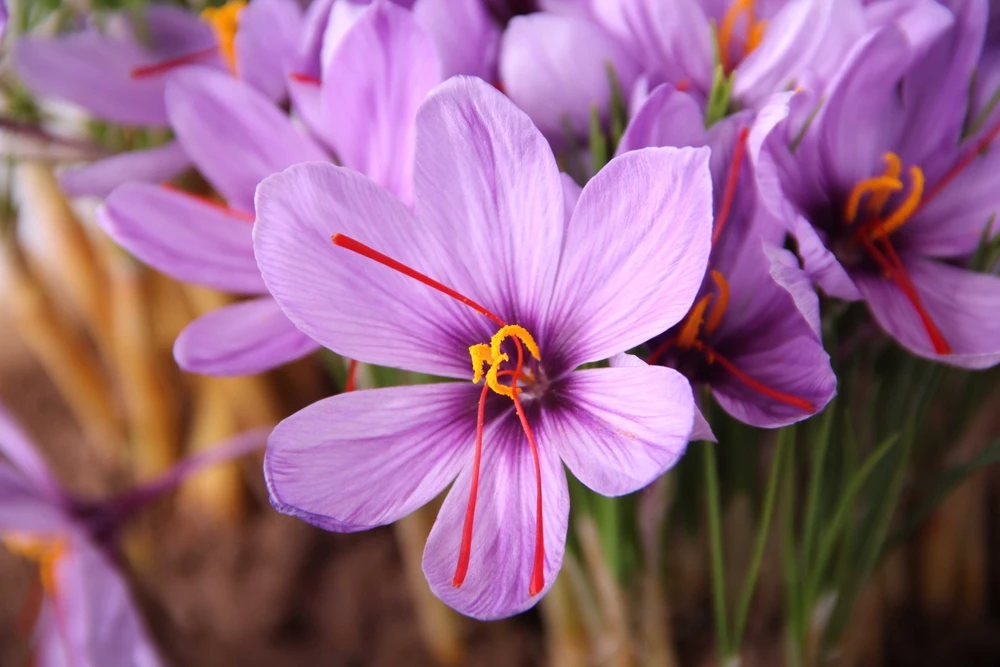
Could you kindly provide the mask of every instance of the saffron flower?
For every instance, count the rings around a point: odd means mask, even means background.
[[[1000,132],[1000,123],[983,118],[975,126],[967,123],[967,90],[983,44],[987,6],[979,0],[955,2],[955,19],[926,53],[917,52],[901,30],[891,25],[870,36],[852,55],[843,75],[810,125],[785,124],[767,140],[760,164],[763,198],[794,234],[804,268],[827,295],[846,300],[864,300],[877,323],[904,347],[916,355],[967,368],[985,368],[1000,362],[1000,319],[990,315],[1000,310],[1000,278],[965,268],[1000,206],[996,178],[1000,153],[988,149]]]
[[[33,92],[75,103],[99,118],[112,122],[164,128],[169,120],[164,94],[170,74],[190,66],[212,67],[239,76],[275,101],[285,96],[285,80],[301,30],[301,14],[294,0],[231,0],[222,7],[206,9],[200,17],[167,4],[153,4],[144,10],[141,29],[135,25],[136,17],[128,12],[110,15],[102,25],[91,24],[79,31],[56,37],[25,37],[17,41],[14,52],[16,71]],[[61,187],[72,196],[105,196],[118,184],[130,181],[157,182],[175,176],[191,164],[179,143],[170,142],[154,148],[127,152],[81,167],[68,170],[61,176]]]
[[[709,386],[716,400],[730,415],[753,426],[773,428],[799,421],[819,412],[835,394],[836,379],[819,336],[819,302],[809,280],[790,253],[780,247],[786,233],[757,201],[756,177],[752,168],[753,156],[770,131],[788,113],[786,95],[779,96],[755,116],[747,111],[725,118],[706,131],[699,106],[693,97],[664,84],[654,92],[633,118],[622,139],[619,152],[660,145],[709,146],[713,150],[710,165],[714,185],[715,213],[712,251],[699,295],[685,319],[649,343],[649,363],[667,364],[685,374],[693,384]]]
[[[861,0],[670,0],[597,0],[587,3],[563,3],[557,11],[536,13],[513,18],[501,43],[500,74],[504,89],[550,137],[564,136],[568,123],[579,136],[586,136],[593,105],[606,114],[611,94],[607,74],[609,64],[634,102],[662,82],[691,93],[703,104],[719,81],[717,74],[732,78],[731,108],[760,109],[771,95],[806,83],[818,91],[836,75],[848,51],[873,27],[891,22],[901,24],[915,40],[922,40],[928,22],[947,16],[934,0],[891,0],[872,4]]]
[[[186,152],[229,205],[221,205],[164,187],[138,183],[126,184],[112,193],[98,213],[98,221],[111,237],[145,262],[178,279],[257,297],[205,315],[182,332],[175,345],[175,357],[184,370],[211,375],[240,375],[265,371],[317,350],[317,344],[291,324],[265,289],[252,249],[253,195],[258,182],[298,162],[330,160],[327,151],[299,131],[292,121],[251,86],[216,71],[194,68],[175,74],[166,94],[171,124]],[[422,32],[410,11],[379,1],[366,9],[345,35],[328,72],[328,125],[342,163],[368,175],[408,203],[412,201],[413,127],[418,104],[439,80],[440,65],[429,37]]]
[[[97,222],[114,240],[150,266],[181,280],[255,298],[220,308],[192,322],[178,337],[174,350],[179,365],[187,371],[211,375],[241,375],[262,372],[315,351],[318,346],[289,322],[268,294],[255,261],[252,247],[253,197],[258,181],[297,162],[328,159],[326,152],[299,131],[281,111],[252,87],[219,71],[205,68],[191,68],[173,75],[166,94],[171,125],[185,151],[227,203],[205,199],[168,186],[129,182],[117,188],[97,211]]]
[[[154,480],[102,503],[80,499],[64,491],[30,441],[6,411],[0,408],[0,452],[7,462],[0,458],[0,542],[13,552],[38,563],[41,604],[33,638],[34,663],[40,667],[71,665],[82,667],[154,667],[163,664],[117,566],[116,535],[123,519],[177,486],[182,480],[210,465],[244,455],[260,447],[264,437],[261,431],[248,432],[195,457],[189,458]]]
[[[569,219],[565,213],[563,184],[552,153],[540,132],[507,98],[481,80],[456,76],[433,90],[417,114],[413,210],[358,173],[327,164],[298,164],[258,186],[255,250],[266,284],[291,320],[321,344],[352,359],[465,381],[358,391],[327,398],[282,421],[269,438],[264,471],[275,508],[329,530],[356,531],[396,522],[452,485],[428,540],[422,565],[434,594],[458,611],[484,620],[509,616],[531,607],[548,590],[561,566],[570,506],[563,463],[587,486],[608,496],[632,492],[650,483],[682,456],[694,420],[691,386],[677,371],[661,367],[577,368],[620,354],[675,324],[688,310],[700,285],[711,242],[711,192],[707,149],[652,148],[617,157],[585,186]]]

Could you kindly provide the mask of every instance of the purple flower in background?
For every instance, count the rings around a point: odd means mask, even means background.
[[[253,255],[251,233],[254,189],[263,178],[298,162],[330,160],[325,151],[301,133],[285,115],[252,88],[221,73],[205,69],[192,69],[175,74],[166,94],[171,124],[182,146],[229,206],[200,201],[189,195],[158,186],[138,183],[124,185],[111,195],[97,215],[101,225],[116,241],[147,263],[179,279],[258,298],[214,311],[191,324],[176,341],[175,356],[185,370],[212,375],[241,375],[270,369],[314,351],[318,346],[290,323],[266,290]],[[343,164],[362,172],[408,203],[412,201],[413,127],[417,108],[429,89],[439,81],[439,63],[429,41],[408,11],[385,2],[368,7],[346,33],[328,72],[328,134]]]
[[[236,294],[253,295],[252,299],[224,307],[195,320],[181,333],[175,345],[175,357],[184,370],[211,375],[240,375],[262,372],[314,351],[317,346],[289,322],[267,292],[254,258],[252,245],[253,197],[258,181],[297,162],[327,160],[327,154],[297,129],[277,107],[250,86],[217,70],[193,68],[174,74],[166,92],[171,124],[181,146],[228,204],[205,200],[169,187],[143,183],[128,183],[116,189],[97,212],[98,223],[112,238],[144,262],[180,280],[200,284]]]
[[[265,435],[261,431],[249,432],[181,463],[160,477],[103,503],[77,499],[63,490],[28,438],[5,411],[0,407],[0,453],[7,459],[0,458],[0,542],[13,552],[38,562],[43,598],[33,638],[34,663],[40,667],[155,667],[162,663],[128,591],[127,582],[116,566],[116,535],[122,521],[134,511],[171,490],[190,475],[210,465],[244,455],[260,447]]]
[[[926,27],[926,9],[937,4],[932,0],[894,0],[868,5],[859,0],[592,0],[578,3],[553,3],[552,10],[514,18],[505,32],[501,48],[500,71],[503,88],[550,137],[564,136],[567,122],[579,134],[585,137],[593,104],[604,114],[611,98],[606,66],[612,65],[627,94],[638,83],[632,97],[641,100],[644,91],[664,82],[691,93],[703,103],[711,91],[717,66],[733,77],[732,102],[735,107],[760,108],[770,95],[804,84],[820,91],[835,74],[852,46],[873,26],[895,21],[919,40]]]
[[[747,152],[755,153],[768,133],[788,112],[784,98],[766,106],[755,119],[748,111],[733,115],[705,130],[701,108],[691,96],[665,85],[655,90],[633,119],[622,139],[619,152],[651,146],[708,146],[713,149],[710,164],[713,179],[716,211],[711,255],[699,296],[683,320],[649,343],[649,362],[670,365],[685,374],[695,384],[708,385],[719,404],[733,417],[757,427],[776,427],[802,420],[821,410],[835,394],[836,379],[819,337],[819,302],[807,276],[799,269],[794,256],[780,247],[786,233],[757,202],[755,178]]]
[[[864,300],[880,326],[913,354],[968,368],[988,368],[1000,360],[1000,278],[964,269],[1000,205],[996,177],[1000,156],[995,150],[985,152],[1000,131],[997,120],[983,116],[970,125],[967,104],[969,84],[982,47],[987,3],[975,0],[952,3],[956,15],[929,50],[920,51],[894,25],[876,32],[856,49],[836,85],[810,125],[787,123],[767,140],[760,166],[763,198],[794,234],[805,270],[828,295],[847,300]]]
[[[170,75],[190,65],[228,69],[275,101],[285,96],[285,79],[301,30],[301,15],[295,0],[256,0],[249,4],[233,0],[222,7],[205,10],[201,18],[171,5],[153,5],[144,10],[142,27],[135,26],[135,17],[128,13],[110,15],[102,25],[89,25],[81,31],[52,38],[26,37],[18,41],[14,55],[17,72],[33,92],[75,103],[99,118],[118,123],[162,127],[169,122],[164,94]],[[124,153],[86,166],[65,171],[60,181],[67,194],[105,196],[119,183],[131,181],[159,182],[176,175],[191,164],[180,144],[171,142],[159,147]]]
[[[563,461],[582,482],[600,493],[617,496],[643,487],[676,462],[686,446],[694,415],[691,387],[681,374],[661,366],[576,370],[581,364],[611,358],[675,324],[688,309],[701,281],[709,249],[711,214],[707,149],[655,149],[632,152],[614,160],[584,187],[571,218],[565,216],[563,184],[551,150],[530,120],[499,92],[477,79],[457,77],[430,93],[417,115],[414,211],[358,173],[330,165],[299,165],[264,181],[258,189],[254,247],[267,285],[288,316],[307,334],[340,354],[366,362],[465,381],[358,391],[325,399],[282,422],[270,436],[264,470],[275,507],[329,530],[355,531],[395,522],[452,486],[428,540],[422,563],[433,592],[449,605],[475,618],[496,619],[528,609],[548,589],[561,565],[570,506]]]

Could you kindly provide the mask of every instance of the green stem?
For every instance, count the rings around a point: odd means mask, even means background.
[[[819,436],[815,444],[810,475],[804,530],[804,535],[801,548],[801,570],[804,577],[808,577],[811,568],[818,521],[820,494],[824,477],[823,468],[829,443],[835,409],[831,404],[827,409],[819,424]]]
[[[797,560],[795,550],[795,462],[794,447],[789,447],[786,451],[785,463],[786,469],[783,479],[781,523],[782,533],[782,557],[785,580],[784,585],[786,614],[788,621],[793,664],[801,664],[801,660],[804,643],[804,625],[799,597]]]
[[[784,450],[788,442],[794,438],[792,427],[781,431],[778,436],[768,479],[763,508],[759,519],[754,551],[751,562],[738,603],[731,649],[733,654],[738,654],[741,648],[747,617],[764,555],[774,508],[781,468],[784,464]]]
[[[726,656],[730,654],[729,647],[727,621],[727,611],[722,542],[720,497],[718,485],[715,445],[707,441],[703,447],[703,457],[707,503],[712,572],[713,599],[718,649],[720,655]]]

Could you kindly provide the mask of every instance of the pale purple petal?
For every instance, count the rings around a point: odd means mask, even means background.
[[[56,614],[71,664],[107,667],[159,667],[162,663],[129,591],[125,580],[107,556],[83,538],[74,538],[63,556],[58,560],[55,568],[56,588]]]
[[[201,201],[182,192],[144,183],[130,183],[116,189],[97,212],[97,220],[104,231],[131,253],[150,266],[181,281],[199,284],[234,293],[257,294],[267,292],[253,254],[252,228],[253,220]]]
[[[478,79],[457,76],[435,89],[418,114],[415,202],[418,217],[439,233],[438,239],[457,258],[446,275],[437,278],[510,322],[531,328],[548,306],[562,248],[565,223],[562,183],[551,148],[529,119],[498,91]]]
[[[462,74],[476,76],[490,82],[495,81],[500,38],[500,29],[491,16],[483,0],[419,0],[412,10],[417,21],[433,38],[442,62],[443,78]]]
[[[28,476],[12,466],[0,462],[0,530],[22,532],[28,534],[47,534],[60,533],[66,530],[71,522],[64,509],[63,504],[57,493],[41,482]]]
[[[698,146],[707,144],[704,114],[696,101],[688,94],[677,91],[668,84],[663,84],[653,90],[643,104],[632,117],[618,147],[618,154],[646,147],[667,146]]]
[[[582,189],[570,175],[562,171],[560,175],[563,187],[565,217],[567,224],[571,218],[573,212],[579,199]]]
[[[354,391],[318,401],[280,423],[268,440],[264,470],[273,505],[283,513],[293,515],[328,530],[354,532],[394,522],[434,499],[455,479],[462,467],[472,461],[475,445],[477,400],[481,389],[469,383],[444,383]]]
[[[468,573],[461,587],[453,586],[470,492],[472,465],[466,466],[449,492],[429,536],[423,558],[423,569],[433,592],[448,605],[466,615],[483,620],[491,620],[514,615],[535,605],[553,584],[562,564],[568,524],[569,498],[566,478],[554,442],[537,440],[542,484],[542,519],[544,531],[544,588],[534,596],[529,595],[536,544],[536,472],[526,437],[516,417],[509,412],[485,432]]]
[[[172,76],[167,87],[166,100],[171,123],[180,143],[198,168],[232,206],[252,212],[255,187],[265,177],[298,162],[328,159],[324,152],[296,128],[282,111],[250,86],[225,73],[205,68],[189,68]]]
[[[302,31],[302,17],[298,4],[293,0],[254,0],[240,13],[238,30],[235,37],[236,72],[238,76],[272,100],[281,100],[285,95],[285,76],[292,68],[298,41]]]
[[[624,91],[629,90],[637,72],[635,63],[613,39],[595,24],[580,17],[536,13],[515,17],[509,24],[502,39],[499,69],[503,90],[529,115],[540,130],[553,139],[565,138],[567,125],[577,134],[585,136],[588,131],[592,107],[596,106],[602,117],[607,118],[612,93],[607,66],[612,65]]]
[[[458,261],[447,254],[445,240],[431,246],[425,237],[434,229],[418,223],[412,212],[390,194],[356,171],[325,164],[304,164],[264,180],[258,190],[255,253],[268,288],[289,318],[304,332],[323,345],[347,357],[374,364],[468,379],[472,370],[468,347],[478,341],[488,341],[492,333],[488,319],[418,281],[332,243],[332,235],[344,234],[435,279],[444,281],[442,266]]]
[[[801,216],[796,216],[792,232],[796,240],[803,268],[813,281],[829,296],[849,301],[858,301],[861,296],[854,281],[833,253],[826,246],[818,231]]]
[[[178,142],[172,141],[164,145],[149,149],[121,153],[84,166],[71,168],[62,172],[59,177],[60,185],[65,194],[72,197],[85,196],[106,197],[119,185],[133,181],[155,183],[169,180],[190,166],[191,162]]]
[[[334,151],[342,164],[363,173],[408,203],[412,200],[414,126],[417,110],[426,95],[441,79],[441,64],[430,35],[421,28],[411,13],[391,3],[375,2],[348,31],[324,69],[323,80],[323,120]]]
[[[536,435],[541,440],[556,447],[570,471],[589,488],[605,496],[617,496],[633,492],[646,486],[675,464],[684,453],[694,421],[694,404],[691,386],[686,378],[673,369],[657,366],[582,370],[571,374],[560,382],[557,390],[569,406],[543,410]]]
[[[797,258],[790,251],[771,245],[765,245],[764,252],[770,264],[770,276],[779,285],[789,293],[798,309],[818,339],[821,337],[820,307],[818,296],[808,275],[800,266]]]
[[[297,329],[287,318],[272,297],[264,297],[224,307],[202,316],[187,326],[174,342],[174,356],[180,367],[188,372],[217,376],[249,375],[263,372],[310,354],[319,347],[315,342]]]
[[[687,314],[704,277],[709,253],[712,223],[711,178],[708,168],[709,150],[702,148],[647,148],[617,157],[586,184],[566,233],[556,289],[548,315],[543,319],[552,330],[541,335],[561,356],[579,363],[604,359],[642,343],[669,328]]]
[[[1000,360],[1000,281],[997,276],[973,272],[922,257],[903,255],[902,259],[924,307],[952,350],[951,354],[935,354],[929,335],[913,305],[892,281],[870,274],[857,277],[856,282],[877,322],[904,347],[915,354],[964,368],[977,369],[995,366]]]

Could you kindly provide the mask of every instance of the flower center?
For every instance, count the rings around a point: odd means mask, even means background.
[[[545,559],[541,467],[537,444],[520,399],[519,381],[523,378],[533,383],[534,379],[530,374],[523,372],[525,346],[536,361],[540,361],[540,351],[531,334],[521,326],[508,324],[480,304],[426,275],[345,235],[335,234],[332,238],[334,245],[364,256],[455,299],[496,323],[500,328],[492,338],[489,345],[480,343],[469,347],[473,368],[473,382],[477,384],[484,376],[484,367],[488,367],[485,373],[486,380],[479,398],[477,417],[476,442],[470,484],[470,491],[456,569],[452,582],[453,587],[463,586],[471,559],[473,529],[479,482],[485,420],[485,403],[490,390],[512,399],[516,414],[527,439],[534,465],[536,490],[536,526],[534,558],[528,593],[532,597],[541,592],[545,585],[544,572]],[[517,359],[513,370],[501,370],[503,363],[510,361],[509,355],[502,351],[503,343],[510,338],[516,347]],[[499,377],[508,375],[512,377],[510,385],[500,384]]]
[[[238,31],[240,14],[247,4],[246,0],[230,0],[225,5],[218,7],[210,7],[203,10],[200,17],[211,26],[216,39],[216,45],[147,65],[134,68],[131,72],[131,78],[143,78],[161,74],[181,66],[197,62],[213,55],[219,53],[233,74],[237,73],[235,46],[235,37]]]
[[[720,63],[723,68],[724,73],[728,75],[736,66],[760,44],[763,39],[767,24],[765,20],[758,19],[755,10],[755,0],[735,0],[726,11],[717,29],[717,40]],[[746,37],[741,44],[736,44],[736,30],[740,17],[746,15]],[[739,54],[737,58],[733,59],[733,53]]]

